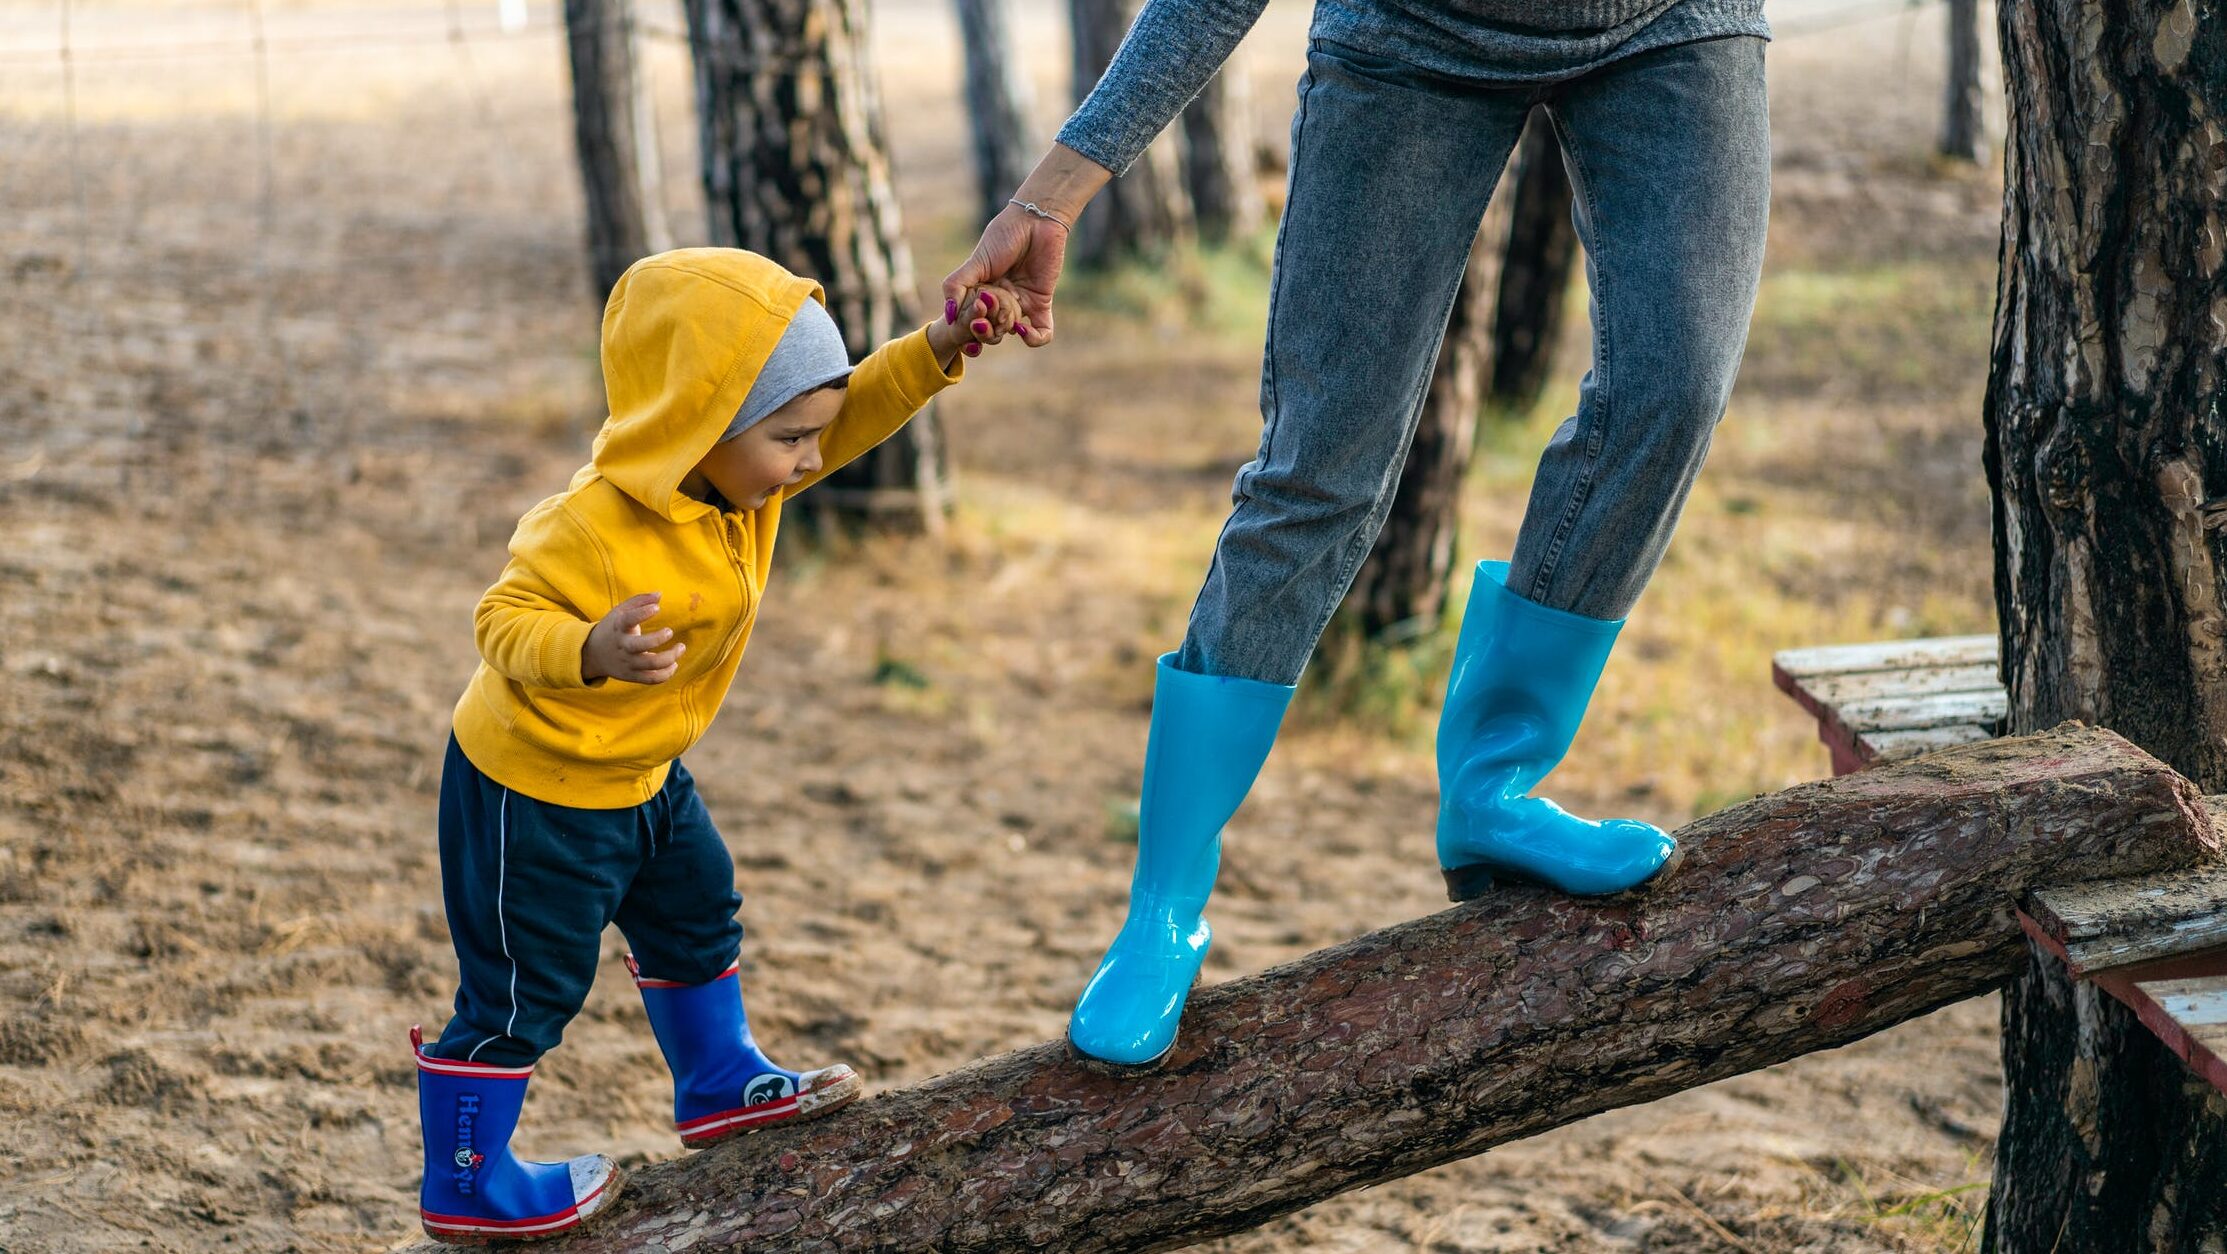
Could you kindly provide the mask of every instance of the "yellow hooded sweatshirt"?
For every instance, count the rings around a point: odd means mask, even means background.
[[[924,328],[885,345],[855,366],[838,417],[822,436],[823,469],[751,510],[722,511],[678,491],[682,481],[718,441],[803,301],[825,298],[820,287],[757,255],[736,249],[694,248],[663,253],[634,263],[612,289],[602,322],[601,357],[610,413],[584,466],[563,492],[538,503],[521,519],[509,544],[510,561],[474,615],[481,663],[454,711],[453,727],[461,749],[477,768],[501,785],[553,804],[599,809],[637,806],[661,790],[671,763],[703,736],[734,676],[766,584],[784,501],[880,443],[964,371],[961,357],[947,374],[937,362]],[[671,680],[653,685],[581,678],[582,648],[593,625],[629,596],[662,592],[660,612],[642,630],[670,628],[687,647]]]

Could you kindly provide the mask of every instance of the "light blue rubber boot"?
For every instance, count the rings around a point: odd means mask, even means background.
[[[1551,801],[1528,794],[1562,759],[1571,745],[1623,622],[1594,619],[1533,603],[1505,588],[1507,562],[1480,562],[1462,625],[1436,741],[1441,794],[1436,848],[1452,901],[1479,897],[1497,878],[1542,883],[1575,895],[1605,895],[1633,888],[1674,862],[1676,842],[1659,827],[1627,818],[1592,822],[1567,813]]]
[[[631,953],[625,960],[641,994],[656,1039],[674,1077],[676,1130],[689,1148],[708,1146],[772,1123],[818,1118],[848,1103],[863,1091],[863,1081],[843,1063],[800,1073],[776,1066],[759,1048],[750,1029],[740,991],[738,967],[732,965],[712,981],[693,985],[645,976]]]
[[[1137,859],[1126,922],[1087,986],[1071,1018],[1067,1039],[1078,1053],[1104,1063],[1140,1068],[1156,1065],[1172,1048],[1182,1010],[1211,942],[1211,928],[1201,916],[1218,871],[1221,829],[1242,803],[1269,751],[1295,687],[1237,678],[1199,675],[1176,669],[1172,652],[1159,658],[1140,804]]]
[[[420,1193],[421,1225],[430,1237],[453,1246],[537,1240],[573,1230],[617,1198],[624,1176],[609,1157],[591,1154],[559,1163],[522,1162],[509,1149],[533,1067],[498,1066],[433,1058],[424,1053],[421,1030],[413,1026],[410,1035],[417,1062],[425,1167]]]

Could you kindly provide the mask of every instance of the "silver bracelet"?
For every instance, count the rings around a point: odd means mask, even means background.
[[[1043,218],[1052,221],[1071,233],[1072,225],[1050,212],[1043,209],[1031,202],[1027,202],[1016,199],[1009,199],[1008,204],[1021,208],[1030,215]]]

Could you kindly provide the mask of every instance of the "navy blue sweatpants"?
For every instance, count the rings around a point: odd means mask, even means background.
[[[684,766],[674,761],[661,792],[638,806],[614,809],[573,808],[532,799],[486,778],[467,758],[451,735],[444,764],[439,805],[439,839],[445,909],[461,972],[453,1017],[429,1055],[508,1066],[527,1066],[559,1042],[564,1026],[579,1012],[596,973],[604,927],[617,922],[647,976],[686,983],[712,981],[737,959],[741,934],[733,863]]]

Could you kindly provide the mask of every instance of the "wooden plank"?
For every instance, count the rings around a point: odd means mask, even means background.
[[[1995,662],[1998,655],[1998,641],[1995,635],[1974,635],[1789,649],[1774,654],[1774,670],[1796,682],[1824,675],[1866,671],[1961,666]]]
[[[2164,1043],[2222,1092],[2227,1094],[2227,971],[2193,978],[2135,982],[2127,993],[2115,990]]]
[[[2081,975],[2227,946],[2227,862],[2159,875],[2037,889],[2026,904],[2027,911],[2061,948],[2074,974]],[[2227,798],[2207,798],[2207,806]]]
[[[2227,1014],[2220,1006],[2227,1001],[2227,947],[2084,975],[2075,968],[2074,976],[2091,981],[2130,1008],[2146,1028],[2209,1083],[2227,1095],[2227,1023],[2199,1022]],[[2070,955],[2045,926],[2023,907],[2017,911],[2018,921],[2033,944],[2071,966]],[[2176,1009],[2191,1022],[2175,1017]]]
[[[1865,765],[1900,761],[1954,746],[1997,738],[1998,733],[1993,727],[1974,724],[1964,724],[1937,728],[1866,733],[1855,738],[1856,754]]]
[[[1861,701],[1951,693],[2000,693],[2004,690],[1993,662],[1962,666],[1913,668],[1828,675],[1802,681],[1802,687],[1823,705],[1838,706]]]
[[[2007,713],[2007,696],[2002,690],[1990,692],[1941,693],[1923,696],[1886,698],[1848,703],[1831,709],[1832,721],[1855,735],[1873,732],[1917,730],[1963,724],[1998,725]]]

